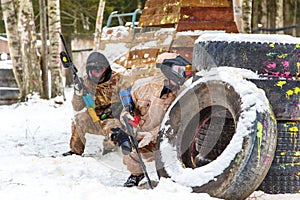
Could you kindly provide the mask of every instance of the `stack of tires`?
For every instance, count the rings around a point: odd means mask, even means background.
[[[194,192],[207,192],[212,196],[227,199],[244,199],[257,189],[262,190],[267,193],[295,193],[300,191],[299,177],[300,171],[299,153],[300,100],[300,42],[291,36],[253,35],[218,33],[214,34],[205,34],[196,41],[193,56],[193,66],[198,76],[180,95],[170,107],[162,124],[162,128],[159,135],[156,156],[156,166],[159,177],[167,177],[179,183],[192,188]]]

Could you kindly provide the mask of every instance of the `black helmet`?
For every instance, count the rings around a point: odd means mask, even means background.
[[[86,66],[86,72],[88,76],[88,78],[97,84],[99,83],[103,83],[109,80],[111,76],[112,71],[110,65],[108,61],[104,55],[98,52],[93,52],[88,56]]]
[[[160,68],[163,74],[169,79],[173,81],[177,84],[179,85],[183,85],[186,79],[185,68],[187,65],[191,65],[191,63],[181,56],[179,55],[174,58],[168,59],[164,59],[162,63],[158,63],[156,64],[157,68]]]

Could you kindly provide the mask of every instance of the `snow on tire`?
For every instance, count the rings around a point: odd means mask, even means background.
[[[173,103],[170,107],[163,121],[158,138],[156,155],[155,156],[157,173],[159,177],[167,177],[178,183],[192,188],[194,192],[200,193],[204,192],[216,197],[226,199],[243,199],[250,195],[260,184],[266,175],[271,165],[276,147],[277,132],[276,121],[265,93],[245,78],[257,78],[253,72],[244,69],[225,67],[218,67],[206,72],[197,73],[202,77],[187,87]]]

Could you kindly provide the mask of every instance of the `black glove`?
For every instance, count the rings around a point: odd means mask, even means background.
[[[132,150],[132,146],[129,138],[126,132],[125,132],[121,129],[118,126],[117,128],[113,128],[111,129],[112,133],[111,136],[111,140],[116,143],[120,146],[124,155],[128,155]]]
[[[82,83],[83,85],[83,79],[78,77],[79,78],[75,78],[74,81],[74,91],[76,95],[81,96],[83,95],[83,88]]]

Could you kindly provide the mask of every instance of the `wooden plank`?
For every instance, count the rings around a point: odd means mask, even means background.
[[[161,26],[170,27],[174,27],[174,26],[179,20],[179,10],[178,13],[166,14],[165,14],[145,15],[140,17],[139,24],[139,26],[143,27],[152,26]]]
[[[179,21],[176,30],[178,31],[197,30],[225,30],[226,32],[233,33],[238,33],[238,31],[235,22],[231,21],[233,22],[214,21]]]
[[[208,7],[231,7],[231,5],[230,0],[181,0],[181,6],[191,6]]]
[[[230,21],[234,21],[234,17],[233,10],[231,7],[181,7],[180,12],[180,21]]]
[[[173,47],[173,45],[170,49],[170,52],[178,53],[179,54],[186,59],[192,63],[193,53],[193,47]]]

